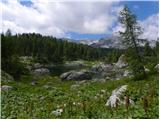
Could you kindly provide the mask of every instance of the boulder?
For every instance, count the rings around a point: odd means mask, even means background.
[[[2,87],[1,85],[1,90],[4,91],[12,90],[14,88],[12,86],[4,85]]]
[[[144,68],[146,73],[150,72],[151,71],[147,68]]]
[[[132,77],[133,75],[133,73],[131,71],[127,70],[125,70],[123,76],[124,77]]]
[[[113,69],[113,65],[111,64],[105,64],[101,63],[103,64],[94,65],[91,69],[90,71],[96,73],[106,72],[112,70]]]
[[[121,55],[118,60],[116,64],[115,63],[115,67],[119,68],[123,68],[128,66],[128,65],[125,60],[125,56],[123,55]]]
[[[46,68],[38,68],[40,69],[36,69],[32,72],[35,74],[40,75],[49,74],[51,72]]]
[[[159,70],[159,64],[158,64],[154,67],[158,72]]]
[[[34,69],[38,69],[43,67],[44,66],[39,63],[35,63],[33,66]]]
[[[89,71],[83,70],[81,71],[71,71],[64,73],[61,75],[60,76],[61,80],[88,80],[92,78],[91,73]]]

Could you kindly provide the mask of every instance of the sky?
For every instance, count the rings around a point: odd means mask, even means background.
[[[13,34],[20,33],[33,33],[33,32],[56,37],[61,38],[67,38],[79,40],[80,39],[99,39],[103,37],[106,37],[118,34],[118,31],[122,31],[124,28],[119,24],[118,19],[119,13],[122,9],[124,5],[127,5],[132,12],[137,16],[138,23],[143,29],[143,34],[139,37],[149,39],[156,40],[158,36],[159,24],[159,5],[158,1],[115,1],[107,0],[109,1],[103,0],[86,0],[88,1],[83,0],[76,2],[72,0],[14,0],[3,0],[0,2],[0,6],[2,6],[2,12],[0,12],[2,18],[2,22],[0,26],[0,31],[5,33],[7,29],[11,29]]]

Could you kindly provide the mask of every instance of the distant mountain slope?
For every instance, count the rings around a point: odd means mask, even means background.
[[[109,48],[116,48],[123,49],[124,47],[122,43],[120,42],[122,41],[120,37],[116,36],[113,36],[109,37],[105,37],[98,40],[88,39],[74,40],[75,39],[62,38],[62,40],[66,40],[72,42],[79,43],[92,46],[94,47]],[[150,45],[152,47],[154,47],[156,44],[156,40],[149,40],[143,39],[139,39],[141,47],[142,46],[144,46],[148,41]]]
[[[116,48],[123,49],[124,47],[121,42],[122,41],[120,37],[116,36],[110,36],[112,37],[108,37],[102,38],[98,40],[76,40],[77,43],[80,43],[90,45],[94,47],[110,48]],[[156,43],[156,40],[150,40],[140,39],[141,42],[140,43],[141,46],[144,46],[148,41],[150,45],[152,47],[154,47]]]

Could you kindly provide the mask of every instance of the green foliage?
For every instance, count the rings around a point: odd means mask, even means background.
[[[24,64],[20,62],[19,57],[15,56],[11,56],[10,58],[4,60],[3,58],[2,61],[2,67],[4,71],[5,71],[14,77],[14,79],[18,80],[19,78],[20,80],[21,75],[27,74],[29,71],[25,68]]]
[[[126,79],[115,81],[108,81],[103,83],[97,82],[93,82],[87,81],[78,87],[74,89],[70,89],[72,85],[77,84],[73,81],[62,82],[56,77],[44,76],[38,80],[38,84],[34,86],[31,86],[30,83],[32,80],[32,76],[24,76],[22,81],[18,83],[14,82],[10,83],[6,83],[2,82],[2,85],[7,84],[17,88],[10,91],[2,91],[2,99],[1,104],[2,104],[1,108],[2,112],[0,117],[4,119],[7,118],[24,118],[29,119],[27,118],[52,119],[62,118],[65,119],[69,118],[76,119],[84,118],[107,119],[115,119],[117,118],[122,119],[126,118],[126,119],[130,118],[139,119],[145,118],[152,119],[156,119],[159,117],[158,109],[159,111],[158,104],[158,74],[155,74],[143,80],[135,82],[130,79]],[[127,93],[132,100],[134,101],[135,105],[129,105],[128,113],[124,105],[120,105],[116,108],[110,108],[105,106],[106,101],[110,96],[112,91],[118,87],[125,84],[129,85]],[[146,95],[149,102],[148,105],[148,109],[147,114],[144,110],[143,99]],[[58,109],[63,109],[62,114],[57,116],[52,112]],[[42,86],[46,85],[47,83],[50,87],[47,89]],[[101,92],[101,90],[105,90],[105,92]]]

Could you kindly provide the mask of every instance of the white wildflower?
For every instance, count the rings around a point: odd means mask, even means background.
[[[112,95],[116,95],[119,96],[124,92],[127,90],[127,85],[124,85],[119,88],[116,88],[116,89],[112,91]]]
[[[103,98],[103,95],[100,95],[101,98]]]
[[[119,96],[118,98],[116,95],[112,95],[112,97],[111,95],[108,101],[107,100],[106,106],[116,107],[116,103],[117,101],[120,102]]]
[[[79,103],[78,101],[77,105],[81,105],[80,101]]]
[[[94,99],[97,100],[99,98],[96,96],[94,96]]]
[[[64,107],[66,107],[66,104],[63,104]]]
[[[73,105],[76,105],[76,102],[73,102]]]
[[[101,93],[105,93],[106,91],[102,89],[101,92]]]
[[[61,115],[63,111],[63,109],[58,109],[53,111],[52,110],[52,114],[54,114],[56,116],[61,116]]]
[[[116,103],[118,99],[118,103],[122,103],[119,97],[121,96],[121,94],[127,90],[127,85],[124,85],[119,88],[116,88],[116,89],[112,91],[112,94],[109,98],[106,104],[105,105],[107,106],[116,107]]]
[[[100,96],[99,92],[98,94],[97,92],[96,96]]]

